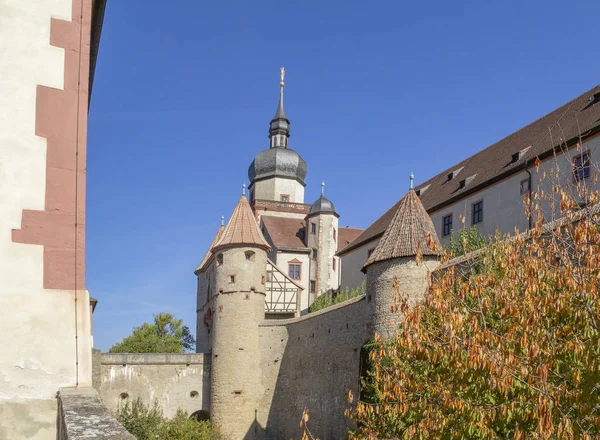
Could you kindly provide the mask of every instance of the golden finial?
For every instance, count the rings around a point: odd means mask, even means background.
[[[280,71],[281,79],[280,86],[283,87],[284,87],[285,67],[281,67]]]

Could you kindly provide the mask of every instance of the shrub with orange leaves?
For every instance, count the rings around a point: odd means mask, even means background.
[[[572,195],[566,185],[552,185],[552,196],[565,220],[544,224],[541,210],[548,194],[535,194],[528,205],[533,222],[529,232],[494,243],[471,259],[464,259],[461,265],[450,265],[435,276],[425,301],[409,310],[401,308],[404,318],[395,336],[387,342],[378,338],[369,346],[369,372],[363,379],[363,391],[358,400],[351,396],[352,404],[347,413],[358,425],[350,439],[424,438],[429,439],[587,439],[600,437],[600,238],[598,194],[590,191],[589,185]],[[589,207],[580,210],[582,196]]]

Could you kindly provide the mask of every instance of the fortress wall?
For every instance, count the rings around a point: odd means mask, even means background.
[[[209,411],[210,364],[203,354],[118,354],[106,353],[101,355],[101,362],[100,395],[106,407],[115,412],[119,404],[139,398],[146,404],[152,404],[156,398],[166,417],[172,417],[180,406],[190,414],[200,410]],[[190,394],[194,391],[199,393],[194,397]],[[129,397],[124,398],[123,393]]]
[[[351,390],[357,396],[361,348],[365,341],[366,329],[366,305],[363,296],[300,318],[263,323],[260,328],[262,391],[262,400],[257,416],[258,423],[265,429],[264,439],[301,438],[299,423],[304,407],[308,408],[311,414],[309,426],[314,436],[322,440],[343,439],[351,423],[344,417],[344,410],[348,407],[346,391]]]

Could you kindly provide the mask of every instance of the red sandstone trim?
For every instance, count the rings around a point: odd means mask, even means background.
[[[92,0],[72,0],[72,22],[51,18],[50,45],[65,48],[64,75],[64,91],[37,85],[35,134],[47,139],[45,211],[23,210],[21,229],[12,231],[12,242],[42,245],[44,249],[44,288],[65,290],[76,289],[85,289],[85,209],[87,124]]]

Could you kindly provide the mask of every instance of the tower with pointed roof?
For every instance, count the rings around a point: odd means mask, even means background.
[[[321,183],[321,195],[311,206],[308,214],[305,219],[306,227],[307,246],[311,249],[311,265],[310,270],[311,284],[310,288],[311,302],[319,295],[332,290],[336,290],[339,286],[339,258],[334,255],[337,251],[338,233],[338,220],[339,216],[335,210],[335,206],[324,194],[325,182]]]
[[[304,189],[306,185],[304,181],[307,173],[307,164],[298,153],[287,147],[290,135],[290,122],[284,110],[284,71],[282,67],[281,75],[279,103],[275,115],[271,121],[269,130],[270,148],[258,153],[248,169],[248,177],[250,181],[249,189],[251,202],[257,200],[304,204]]]
[[[207,300],[205,308],[209,317],[206,321],[207,332],[211,338],[211,376],[210,409],[212,422],[227,439],[254,439],[257,434],[252,429],[260,391],[260,366],[259,325],[265,317],[265,289],[268,245],[259,228],[245,194],[240,199],[227,224],[218,235],[210,251],[215,284],[213,296]]]
[[[429,284],[429,273],[439,265],[441,246],[431,219],[413,188],[411,176],[411,188],[399,203],[395,214],[377,246],[367,260],[362,270],[367,274],[367,294],[366,303],[369,310],[371,324],[368,331],[370,338],[379,333],[382,337],[389,337],[397,325],[400,314],[400,306],[405,301],[410,308],[423,299]]]

